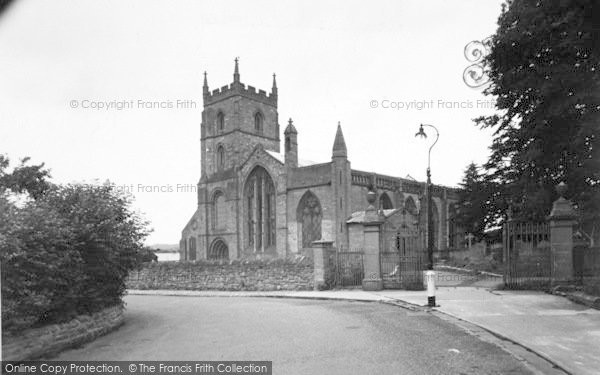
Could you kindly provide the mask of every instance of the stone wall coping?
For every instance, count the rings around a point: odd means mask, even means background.
[[[54,355],[66,349],[80,345],[86,342],[92,341],[96,338],[105,334],[120,326],[124,322],[123,305],[112,306],[91,314],[82,314],[67,322],[26,329],[22,332],[14,333],[3,332],[2,343],[2,359],[6,361],[14,361],[33,360]]]

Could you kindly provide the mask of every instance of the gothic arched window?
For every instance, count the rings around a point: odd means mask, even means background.
[[[393,205],[391,200],[388,194],[384,192],[379,198],[379,208],[380,210],[384,210],[393,209]]]
[[[275,246],[276,241],[275,220],[275,190],[273,182],[270,176],[264,168],[257,165],[247,178],[244,188],[244,208],[245,248],[251,248],[255,251],[263,251],[268,248]]]
[[[225,159],[225,150],[223,146],[221,145],[220,144],[217,148],[216,159],[216,164],[217,170],[221,170],[224,169]]]
[[[213,196],[212,217],[212,228],[214,229],[222,227],[225,221],[225,212],[226,208],[225,203],[225,199],[224,195],[221,191],[217,191]]]
[[[220,133],[224,131],[225,123],[225,117],[222,111],[217,114],[217,131]]]
[[[302,240],[301,244],[302,248],[307,248],[312,247],[312,242],[321,239],[322,233],[322,209],[319,200],[311,191],[307,191],[303,196],[300,201],[297,208],[297,221],[301,226]]]
[[[406,211],[413,215],[416,215],[417,213],[417,207],[415,202],[412,196],[409,196],[406,200],[404,207],[405,206]]]
[[[187,260],[188,255],[187,248],[187,242],[185,239],[181,239],[183,240],[180,240],[180,250],[182,254],[182,258],[183,260]]]
[[[196,238],[194,237],[190,237],[188,241],[189,243],[188,247],[189,253],[188,252],[189,258],[189,260],[196,260]]]
[[[255,131],[260,134],[263,132],[263,115],[259,112],[257,112],[254,116]]]

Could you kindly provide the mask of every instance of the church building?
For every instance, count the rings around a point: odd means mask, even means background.
[[[389,213],[400,209],[416,218],[415,223],[424,231],[428,230],[424,214],[426,184],[410,178],[400,178],[352,169],[341,125],[332,134],[331,160],[320,163],[306,162],[299,158],[298,131],[290,118],[287,122],[283,134],[283,150],[281,150],[281,135],[278,110],[278,94],[275,76],[269,93],[241,82],[238,63],[236,58],[232,84],[210,91],[205,72],[203,88],[203,109],[201,126],[201,174],[197,191],[197,209],[183,229],[180,244],[180,260],[256,258],[254,257],[284,257],[302,254],[318,239],[333,241],[335,248],[353,249],[348,229],[354,213],[365,210],[367,204],[366,197],[369,190],[377,192],[376,208]],[[440,249],[456,246],[459,241],[453,219],[458,189],[434,185],[432,211],[435,248]]]

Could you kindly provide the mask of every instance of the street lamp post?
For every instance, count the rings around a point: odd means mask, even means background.
[[[439,132],[435,126],[427,124],[420,124],[419,131],[414,135],[417,137],[427,138],[427,135],[424,131],[423,127],[430,127],[435,130],[436,135],[436,139],[430,147],[428,152],[427,177],[426,195],[427,209],[426,217],[427,223],[427,241],[428,263],[428,271],[426,274],[427,278],[428,300],[429,307],[435,307],[435,288],[434,281],[435,275],[433,271],[433,253],[434,241],[433,224],[432,201],[432,189],[430,164],[431,156],[431,151],[439,139]]]

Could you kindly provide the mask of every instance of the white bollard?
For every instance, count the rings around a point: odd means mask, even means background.
[[[435,272],[432,270],[427,270],[426,273],[427,288],[428,306],[430,307],[434,307],[436,306],[435,295]]]

